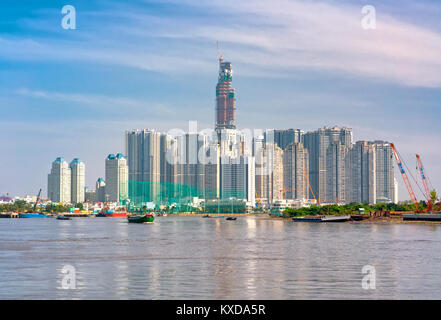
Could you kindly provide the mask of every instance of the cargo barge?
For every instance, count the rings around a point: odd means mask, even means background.
[[[292,220],[296,222],[313,222],[318,223],[327,222],[331,222],[335,223],[340,222],[346,222],[350,220],[352,218],[349,216],[313,216],[309,217],[294,217]]]
[[[402,215],[403,221],[441,221],[441,213],[407,213]]]

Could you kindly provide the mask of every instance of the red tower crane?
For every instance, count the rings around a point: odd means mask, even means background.
[[[430,211],[432,208],[433,204],[431,199],[429,185],[428,187],[427,177],[425,174],[424,166],[423,165],[420,157],[417,153],[416,155],[417,161],[417,168],[419,172],[424,186],[425,192],[425,196],[427,200],[428,207],[428,211]]]
[[[419,208],[418,201],[413,190],[406,172],[404,169],[402,160],[401,160],[400,156],[393,143],[391,143],[391,145],[397,164],[404,181],[407,189],[411,198],[415,205],[417,213],[418,211],[419,213]]]
[[[440,213],[441,211],[435,211],[434,206],[439,208],[437,210],[441,210],[441,202],[433,203],[429,186],[428,181],[428,177],[425,172],[425,170],[420,157],[417,153],[416,155],[417,161],[417,168],[420,173],[421,179],[422,179],[425,191],[425,196],[427,200],[428,208],[427,207],[427,212],[431,212]]]

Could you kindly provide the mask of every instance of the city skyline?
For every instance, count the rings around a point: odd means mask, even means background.
[[[28,68],[26,82],[18,69],[2,68],[0,103],[4,106],[13,106],[2,110],[9,120],[2,122],[1,135],[8,138],[2,144],[2,150],[12,157],[0,160],[1,168],[9,168],[0,173],[0,194],[8,193],[15,195],[36,194],[40,187],[44,188],[49,162],[61,154],[68,158],[81,157],[88,167],[86,185],[92,188],[97,178],[104,176],[103,158],[113,150],[124,150],[124,142],[120,133],[131,128],[149,128],[166,131],[172,128],[186,128],[186,120],[198,120],[203,128],[212,128],[214,104],[213,92],[216,70],[216,48],[214,38],[202,37],[204,50],[192,55],[187,49],[199,47],[197,43],[183,44],[174,38],[170,40],[177,52],[184,53],[188,60],[178,70],[145,68],[106,60],[95,66],[89,65],[94,59],[80,55],[77,60],[70,56],[56,58],[43,50],[46,46],[61,50],[76,41],[90,42],[85,36],[95,37],[103,30],[81,18],[82,12],[91,16],[95,8],[78,6],[78,29],[68,33],[59,27],[60,9],[51,4],[46,11],[20,8],[20,12],[14,11],[14,6],[0,14],[11,16],[28,15],[21,25],[3,23],[0,27],[0,40],[9,46],[0,50],[1,66],[23,65]],[[395,143],[411,168],[414,161],[414,154],[419,152],[434,186],[441,185],[437,173],[441,171],[436,143],[441,135],[435,124],[440,112],[436,102],[439,98],[439,79],[428,71],[411,81],[371,72],[380,68],[370,66],[364,75],[360,72],[340,71],[334,64],[323,67],[286,65],[296,74],[289,77],[274,66],[254,58],[269,51],[257,38],[254,50],[247,40],[237,38],[246,26],[242,25],[235,33],[214,34],[222,43],[222,53],[235,65],[235,87],[238,91],[237,127],[242,128],[273,128],[278,129],[299,128],[308,131],[335,125],[353,127],[355,140],[387,140]],[[403,23],[420,27],[410,29],[438,39],[439,31],[430,19],[419,21],[417,15],[410,18],[405,16]],[[143,7],[139,17],[148,23],[160,24],[158,20],[145,18],[160,17],[171,13],[153,1],[151,6]],[[344,4],[338,5],[321,2],[328,9],[326,17],[351,12],[357,17],[357,6]],[[30,49],[37,44],[42,45],[33,58],[17,55],[13,57],[14,49]],[[260,15],[246,3],[238,7],[237,15]],[[379,11],[394,16],[398,9],[373,2]],[[25,164],[25,154],[30,152],[39,154],[29,166]],[[39,33],[34,43],[26,42],[26,32]],[[400,184],[400,200],[409,198],[397,173]],[[62,80],[67,73],[69,86],[55,83],[51,78]],[[194,11],[203,12],[210,11],[211,5],[204,3]],[[175,12],[174,18],[183,24],[188,17]],[[189,7],[189,3],[172,5],[175,10]],[[52,41],[59,38],[64,39],[63,45],[58,47]],[[424,13],[430,7],[430,1],[426,1],[421,9]],[[269,11],[270,18],[282,16],[280,12]],[[414,9],[411,4],[405,3],[402,11]],[[38,80],[47,65],[45,81]],[[438,49],[422,45],[433,53],[439,53]],[[290,57],[301,57],[290,48]],[[298,9],[305,9],[305,5],[294,2]],[[48,62],[54,63],[61,68],[58,72]],[[238,17],[233,14],[227,17],[235,22]],[[263,92],[267,85],[271,90],[271,94]],[[104,25],[108,27],[110,21],[103,18]],[[106,70],[109,65],[115,67],[114,71]],[[85,81],[85,75],[90,76],[92,81]],[[135,41],[139,35],[130,33]],[[169,98],[168,92],[173,92],[175,97]],[[123,12],[133,12],[133,6]],[[393,26],[398,21],[386,21]],[[115,10],[115,3],[107,8]],[[256,36],[265,36],[264,30]],[[136,87],[131,89],[124,81]],[[440,70],[435,63],[432,69]],[[185,81],[190,75],[192,82]],[[140,92],[148,87],[146,93]]]

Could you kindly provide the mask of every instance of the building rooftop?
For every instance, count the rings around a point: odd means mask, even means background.
[[[74,158],[71,163],[72,164],[78,163],[82,163],[83,161],[82,160],[78,158]]]

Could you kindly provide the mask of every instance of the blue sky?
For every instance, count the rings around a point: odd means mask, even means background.
[[[383,139],[394,142],[410,167],[415,167],[415,152],[420,154],[434,186],[441,186],[441,107],[441,4],[437,1],[284,1],[183,0],[169,1],[21,1],[3,0],[0,4],[0,194],[9,193],[15,195],[36,194],[41,186],[45,191],[51,163],[58,155],[70,161],[77,156],[86,162],[86,184],[93,188],[97,178],[104,175],[104,160],[107,154],[124,151],[124,131],[133,128],[154,128],[160,130],[186,128],[188,120],[198,120],[201,128],[213,127],[215,87],[217,78],[217,57],[216,40],[220,40],[223,57],[233,63],[234,73],[233,84],[237,91],[237,125],[241,128],[300,128],[309,131],[328,124],[353,127],[355,140]],[[373,4],[377,14],[377,27],[374,31],[361,29],[361,7]],[[76,8],[76,31],[61,28],[61,9],[66,3]],[[409,198],[399,177],[401,199]]]

